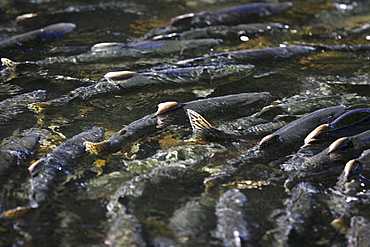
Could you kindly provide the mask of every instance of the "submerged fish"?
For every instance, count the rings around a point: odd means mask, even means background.
[[[35,162],[29,169],[32,175],[30,194],[30,203],[31,207],[36,208],[43,205],[47,205],[54,196],[57,191],[57,189],[65,180],[68,173],[72,172],[74,166],[86,153],[83,143],[87,141],[98,141],[102,139],[105,130],[101,127],[93,127],[93,128],[74,136],[63,144],[59,146],[44,158],[41,159]]]
[[[18,114],[23,113],[26,109],[27,111],[28,104],[39,102],[46,99],[46,91],[44,90],[35,90],[35,91],[18,95],[4,100],[0,102],[0,123],[3,123],[12,119]]]
[[[22,164],[31,156],[32,156],[37,148],[39,139],[39,134],[33,133],[18,139],[8,144],[7,144],[0,148],[0,176],[8,176],[8,171],[12,168]]]
[[[200,50],[207,50],[222,43],[222,40],[216,39],[199,39],[197,40],[165,40],[145,42],[134,44],[112,43],[104,43],[93,46],[91,50],[82,54],[65,57],[61,56],[55,57],[50,57],[37,61],[17,62],[16,65],[27,64],[34,64],[44,66],[55,64],[66,64],[70,63],[74,64],[79,63],[102,63],[108,60],[131,58],[140,58],[163,57],[172,54],[178,54],[180,55]]]
[[[225,41],[229,40],[233,41],[237,40],[240,41],[240,37],[245,36],[255,36],[266,33],[282,32],[287,30],[288,26],[278,23],[266,23],[268,24],[260,23],[253,23],[251,24],[242,24],[234,26],[218,25],[220,26],[208,26],[200,28],[196,28],[186,31],[179,33],[172,33],[165,35],[160,35],[152,38],[155,40],[162,39],[178,39],[183,40],[194,39],[215,38],[222,39]]]
[[[94,96],[100,95],[108,93],[131,91],[137,89],[142,90],[150,86],[151,89],[173,86],[186,85],[197,85],[207,83],[211,85],[225,84],[234,81],[239,80],[249,75],[252,71],[254,67],[253,65],[226,65],[224,66],[200,66],[185,68],[165,68],[158,70],[151,70],[147,72],[138,73],[129,71],[124,71],[110,72],[106,74],[104,79],[95,84],[89,86],[76,88],[67,94],[61,96],[61,97],[40,103],[32,104],[30,108],[36,108],[42,105],[48,105],[53,104],[60,105],[67,104],[70,100],[79,99],[85,100]]]
[[[246,218],[247,199],[245,195],[236,189],[232,189],[225,192],[221,197],[217,203],[215,213],[217,217],[217,227],[214,234],[216,238],[220,239],[223,242],[224,246],[243,246],[249,242],[251,236],[248,224]]]
[[[166,26],[151,30],[140,39],[143,40],[147,40],[160,35],[166,35],[172,33],[180,33],[187,30],[209,26],[226,25],[236,25],[250,22],[254,22],[259,18],[267,16],[284,11],[291,7],[292,3],[288,2],[276,3],[268,3],[258,2],[229,8],[213,12],[207,12],[205,11],[197,13],[191,13],[182,15],[172,18],[170,23]]]
[[[318,212],[318,202],[317,198],[319,194],[319,190],[309,183],[305,182],[302,182],[292,189],[290,197],[285,201],[286,208],[284,213],[276,220],[277,226],[275,233],[275,241],[274,246],[299,246],[303,241],[309,245],[315,245],[313,244],[317,237],[316,231],[312,230],[315,228],[313,224],[314,218]]]
[[[235,118],[242,116],[248,115],[248,113],[252,113],[254,109],[264,104],[269,98],[271,94],[264,92],[260,93],[245,93],[207,99],[192,101],[176,107],[174,111],[178,111],[180,109],[192,109],[203,115],[203,114],[210,118],[218,119],[234,117]],[[157,131],[158,116],[154,113],[135,121],[121,129],[120,131],[113,135],[107,140],[99,143],[87,142],[85,144],[88,151],[93,154],[108,153],[112,153],[117,152],[127,145],[135,141],[139,138],[150,133]]]
[[[238,51],[217,53],[211,55],[183,60],[176,62],[177,65],[182,65],[191,66],[202,64],[243,64],[248,63],[275,60],[289,58],[296,56],[300,56],[312,53],[317,49],[310,46],[289,46],[287,47],[272,47],[260,49],[255,49]]]
[[[22,34],[14,36],[8,39],[1,41],[0,42],[0,49],[6,49],[10,47],[17,46],[21,46],[29,42],[41,41],[53,39],[57,39],[70,32],[73,31],[76,26],[75,24],[71,23],[56,23],[58,24],[53,24],[39,29]]]

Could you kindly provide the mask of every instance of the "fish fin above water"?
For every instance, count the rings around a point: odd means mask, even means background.
[[[312,131],[308,134],[304,140],[305,145],[307,146],[318,139],[316,139],[320,134],[320,133],[324,132],[324,131],[329,129],[330,127],[330,125],[328,124],[323,124],[317,127]]]
[[[279,135],[274,134],[270,134],[266,136],[261,139],[259,144],[260,148],[264,148],[270,144],[271,143],[277,142],[275,141],[278,140],[279,136]]]
[[[6,67],[10,69],[14,69],[16,67],[16,63],[13,61],[7,58],[1,58],[1,60],[2,66]]]
[[[192,127],[193,131],[194,131],[206,128],[213,128],[213,126],[202,116],[198,113],[190,109],[187,109],[187,114],[190,121],[190,123]]]
[[[97,51],[117,49],[121,49],[127,46],[126,44],[117,42],[104,42],[102,43],[98,43],[92,46],[91,49],[93,51]]]
[[[27,206],[19,206],[19,207],[5,211],[0,215],[1,218],[14,219],[19,218],[29,212],[32,208]]]
[[[123,81],[128,79],[132,77],[137,74],[138,74],[137,72],[129,71],[112,71],[114,72],[109,72],[104,75],[104,78],[108,80],[109,81]]]
[[[179,103],[174,101],[168,101],[170,102],[166,102],[160,103],[158,105],[158,109],[156,113],[155,112],[155,116],[163,113],[176,108],[179,106]]]
[[[87,150],[89,153],[97,155],[103,152],[106,142],[106,141],[101,142],[97,143],[92,142],[88,141],[85,141],[84,144],[86,148],[86,152]]]
[[[328,155],[329,154],[339,149],[340,148],[345,147],[351,139],[348,137],[342,137],[338,139],[329,145],[328,151]]]

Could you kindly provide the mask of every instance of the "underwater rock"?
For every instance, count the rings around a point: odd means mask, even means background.
[[[184,205],[176,210],[175,211],[172,216],[169,220],[169,227],[174,235],[177,242],[184,246],[195,246],[206,245],[210,236],[210,231],[214,228],[215,220],[214,212],[212,207],[205,202],[203,198],[199,197],[191,199]]]
[[[111,227],[108,232],[104,243],[109,246],[124,247],[129,247],[133,246],[142,247],[148,246],[144,240],[143,234],[140,223],[134,215],[126,213],[122,214],[116,219],[114,223]]]

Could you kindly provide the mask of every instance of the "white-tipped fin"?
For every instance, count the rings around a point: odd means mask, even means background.
[[[110,81],[118,81],[125,80],[130,78],[136,74],[137,74],[137,72],[129,71],[115,71],[113,72],[109,72],[104,75],[104,79],[105,78]]]
[[[111,49],[118,49],[122,48],[126,46],[126,44],[117,42],[106,42],[102,43],[98,43],[92,46],[91,49],[93,51],[97,51]]]
[[[343,180],[346,181],[353,166],[355,165],[356,161],[357,160],[353,159],[349,161],[348,161],[344,167],[343,172]]]
[[[319,126],[309,133],[304,140],[305,145],[308,145],[314,141],[315,141],[317,136],[321,133],[329,128],[329,124],[323,124]]]
[[[195,14],[193,13],[188,13],[186,14],[180,15],[175,17],[171,19],[170,23],[172,24],[180,20],[186,19],[187,18],[191,18],[195,16]]]
[[[2,66],[6,66],[7,68],[11,68],[11,69],[15,68],[16,64],[15,62],[7,58],[1,58],[1,60]]]
[[[178,105],[179,107],[179,103],[174,101],[169,101],[171,102],[165,102],[158,104],[158,109],[156,113],[154,114],[157,115],[167,111],[177,107]]]
[[[331,144],[329,146],[328,150],[328,154],[336,150],[349,140],[349,138],[347,137],[343,137],[341,138],[340,138],[335,141]]]

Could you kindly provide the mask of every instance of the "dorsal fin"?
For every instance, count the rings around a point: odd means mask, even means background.
[[[187,109],[187,114],[191,124],[193,131],[202,129],[207,128],[213,128],[213,126],[203,117],[198,113],[190,109]]]

